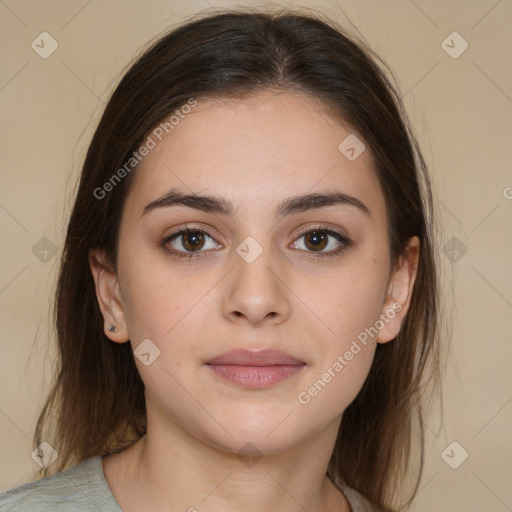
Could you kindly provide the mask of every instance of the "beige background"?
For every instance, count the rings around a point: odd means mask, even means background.
[[[508,0],[337,1],[292,3],[316,8],[359,34],[384,58],[395,74],[434,179],[443,226],[439,234],[448,324],[445,334],[451,329],[452,344],[446,371],[442,427],[437,414],[427,419],[427,460],[415,511],[453,511],[504,512],[512,510],[512,219],[512,2]],[[30,481],[37,467],[31,456],[31,438],[39,410],[48,388],[53,352],[48,316],[65,226],[81,162],[101,110],[118,76],[145,42],[194,13],[210,7],[205,0],[99,1],[46,1],[0,0],[1,73],[0,77],[1,141],[0,227],[1,231],[0,281],[0,491]],[[42,31],[49,32],[59,45],[54,54],[43,60],[30,46]],[[466,461],[453,470],[440,455],[454,440],[470,454]],[[470,46],[457,58],[452,58],[440,44],[456,30]],[[209,1],[215,7],[258,3]],[[457,446],[452,458],[456,463],[462,452]],[[448,44],[460,50],[461,39]],[[451,252],[454,236],[459,252]]]

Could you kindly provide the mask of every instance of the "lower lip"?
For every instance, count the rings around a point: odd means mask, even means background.
[[[270,387],[295,375],[301,371],[305,365],[285,365],[263,366],[218,365],[214,365],[210,364],[209,367],[218,375],[224,379],[241,387],[252,389],[260,389]]]

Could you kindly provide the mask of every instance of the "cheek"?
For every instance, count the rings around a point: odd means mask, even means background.
[[[298,410],[298,415],[303,423],[302,427],[306,430],[315,430],[322,426],[331,422],[340,416],[356,397],[361,389],[369,373],[375,349],[375,345],[364,346],[360,344],[360,348],[349,350],[352,355],[351,361],[347,360],[345,353],[340,354],[332,359],[320,372],[297,393],[296,399]]]
[[[202,285],[190,272],[180,272],[175,265],[171,265],[164,255],[157,254],[154,248],[145,248],[140,246],[127,244],[124,248],[123,258],[120,256],[118,265],[120,280],[123,284],[122,288],[123,306],[131,338],[136,345],[141,339],[147,338],[161,340],[171,335],[182,318],[188,322],[190,317],[194,315],[194,306],[200,303],[202,297],[205,293],[206,284]]]
[[[387,261],[384,257],[379,261],[373,253],[368,254],[359,251],[346,260],[337,270],[313,280],[309,278],[302,283],[300,295],[316,316],[322,333],[326,335],[328,340],[325,353],[334,354],[345,348],[355,338],[367,328],[374,325],[378,319],[385,299],[387,283]]]
[[[315,288],[306,293],[307,287],[304,288],[305,301],[322,321],[317,323],[322,334],[317,336],[315,342],[317,354],[315,362],[313,376],[297,397],[300,404],[311,406],[310,412],[317,410],[314,414],[325,415],[328,410],[333,417],[348,406],[357,395],[367,376],[371,366],[376,346],[375,338],[377,334],[376,323],[379,319],[387,285],[386,262],[384,257],[380,265],[375,256],[362,256],[360,252],[354,260],[341,267],[335,278],[322,279],[323,286]]]
[[[379,317],[381,302],[380,287],[368,281],[346,279],[345,285],[333,286],[328,296],[332,298],[322,311],[323,317],[329,326],[329,333],[314,340],[317,352],[317,356],[310,376],[298,392],[296,398],[303,410],[305,421],[312,423],[307,428],[315,428],[315,418],[321,418],[323,422],[333,420],[345,410],[356,397],[364,383],[370,370],[376,347],[375,337],[377,333],[374,326]]]
[[[123,305],[136,365],[147,390],[171,414],[184,414],[183,420],[194,412],[197,405],[182,388],[194,388],[193,382],[197,380],[197,374],[205,357],[205,350],[215,336],[211,329],[212,313],[219,306],[212,291],[220,278],[210,272],[191,272],[192,265],[183,271],[153,250],[133,247],[127,253],[130,257],[119,261],[120,280],[123,284]],[[148,366],[136,356],[147,351],[151,353]],[[140,343],[149,339],[152,344],[145,343],[148,350]],[[153,353],[157,355],[153,360]]]

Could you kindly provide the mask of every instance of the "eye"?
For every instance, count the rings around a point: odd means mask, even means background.
[[[208,249],[217,249],[223,246],[215,242],[213,236],[203,229],[188,226],[181,228],[164,239],[161,244],[167,253],[179,258],[198,258],[202,252]],[[351,245],[351,241],[345,236],[338,232],[324,226],[317,226],[303,231],[297,240],[304,238],[304,242],[300,243],[293,241],[292,248],[297,248],[311,254],[311,257],[325,257],[338,255]],[[208,246],[208,238],[210,241]]]
[[[184,257],[191,258],[200,256],[193,253],[205,252],[201,249],[213,249],[222,247],[221,245],[215,243],[213,237],[207,232],[201,229],[190,227],[184,227],[164,239],[162,244],[168,252],[177,257]],[[211,239],[210,245],[208,247],[207,239]]]
[[[318,253],[313,256],[315,257],[335,256],[339,254],[351,245],[351,241],[345,236],[338,232],[324,226],[317,226],[303,231],[297,240],[304,239],[302,244],[294,242],[294,248],[298,248],[311,253]]]

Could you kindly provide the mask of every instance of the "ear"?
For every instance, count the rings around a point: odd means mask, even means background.
[[[95,283],[95,287],[98,303],[104,319],[104,331],[106,336],[113,341],[119,343],[123,343],[129,341],[129,334],[127,330],[124,312],[117,275],[115,269],[110,266],[103,250],[99,249],[91,249],[89,252],[89,263]],[[113,331],[108,329],[112,326],[118,329]]]
[[[420,242],[418,237],[414,236],[409,239],[405,248],[405,254],[400,257],[390,278],[386,296],[380,318],[379,324],[384,324],[379,333],[376,339],[377,343],[385,343],[394,339],[398,334],[407,312],[409,308],[414,284],[416,277],[420,251]]]

